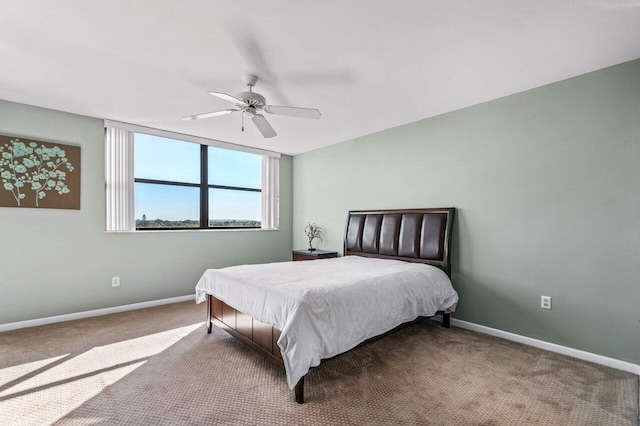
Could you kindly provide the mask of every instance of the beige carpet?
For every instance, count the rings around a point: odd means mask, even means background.
[[[285,385],[284,373],[219,330],[208,336],[204,327],[205,307],[189,302],[10,332],[0,333],[0,425],[62,424],[66,425],[213,424],[301,425],[306,424],[357,425],[395,424],[418,425],[564,425],[636,425],[638,421],[638,376],[457,328],[445,329],[429,321],[411,327],[323,363],[307,376],[305,405],[295,404],[292,393]]]

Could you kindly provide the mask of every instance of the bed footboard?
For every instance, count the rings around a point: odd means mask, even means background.
[[[284,362],[277,342],[282,332],[274,327],[256,320],[245,314],[236,310],[213,296],[207,294],[207,333],[211,333],[213,324],[230,334],[248,346],[261,356],[284,369]],[[301,405],[304,401],[304,377],[302,377],[294,388],[295,401]],[[368,343],[395,332],[409,325],[425,320],[427,317],[420,317],[414,321],[403,324],[388,332],[370,339],[361,344]],[[439,312],[442,316],[442,323],[444,327],[450,328],[450,313]]]
[[[236,310],[213,296],[207,294],[207,331],[210,335],[213,324],[230,334],[248,346],[261,356],[284,369],[284,364],[280,350],[277,344],[281,331],[274,327],[256,320],[245,314]],[[304,377],[302,377],[294,388],[295,401],[301,405],[304,401]]]
[[[240,340],[255,351],[273,363],[284,368],[284,364],[280,350],[277,341],[281,335],[281,331],[274,327],[256,320],[245,314],[236,310],[213,296],[208,295],[208,325],[207,323],[209,333],[213,324]]]

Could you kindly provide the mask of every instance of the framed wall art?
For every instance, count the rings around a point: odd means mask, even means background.
[[[44,208],[63,209],[80,209],[80,170],[81,146],[39,141],[25,138],[0,135],[0,207]]]

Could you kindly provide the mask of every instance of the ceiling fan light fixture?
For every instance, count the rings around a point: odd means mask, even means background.
[[[250,106],[246,108],[245,107],[244,113],[252,117],[256,115],[257,114],[257,110],[255,107],[251,106]]]

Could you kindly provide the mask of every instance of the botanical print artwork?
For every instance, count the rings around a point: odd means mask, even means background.
[[[0,177],[1,181],[0,194],[0,207],[25,207],[71,209],[80,209],[80,147],[76,146],[37,141],[14,137],[0,136]]]

